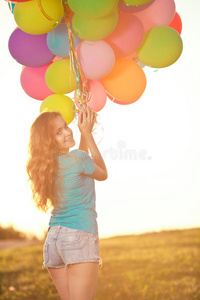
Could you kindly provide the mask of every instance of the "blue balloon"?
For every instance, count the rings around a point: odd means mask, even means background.
[[[47,44],[49,49],[54,55],[65,58],[65,57],[69,57],[69,45],[68,30],[66,24],[59,24],[54,30],[50,31],[47,35]],[[75,48],[81,41],[81,40],[78,36],[74,38],[74,40]]]

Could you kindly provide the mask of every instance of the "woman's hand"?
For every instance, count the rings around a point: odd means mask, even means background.
[[[96,120],[96,116],[94,112],[93,112],[89,106],[85,107],[87,108],[81,108],[79,112],[78,119],[78,126],[81,133],[81,134],[86,135],[92,132],[93,127]]]

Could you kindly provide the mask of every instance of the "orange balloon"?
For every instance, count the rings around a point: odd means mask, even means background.
[[[112,97],[121,101],[135,101],[140,98],[144,91],[146,87],[146,77],[144,72],[141,67],[132,61],[122,58],[124,59],[117,59],[113,68],[111,72],[105,77],[101,79],[103,85],[108,94],[112,96]]]
[[[107,97],[113,102],[121,105],[126,105],[136,102],[138,99],[131,101],[121,101],[117,99],[114,98],[107,93]]]

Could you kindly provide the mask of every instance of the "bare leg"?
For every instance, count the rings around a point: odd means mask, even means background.
[[[99,264],[97,263],[87,262],[89,263],[82,263],[72,264],[68,266],[69,276],[70,299],[71,300],[94,300],[95,298],[97,288],[98,278],[98,274]]]
[[[62,268],[57,269],[55,268],[48,268],[49,273],[51,277],[52,278],[58,292],[60,297],[61,297],[61,300],[72,300],[70,299],[69,288],[69,284],[68,269]]]

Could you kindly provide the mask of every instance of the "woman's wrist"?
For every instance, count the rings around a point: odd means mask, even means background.
[[[78,149],[83,151],[87,153],[88,153],[88,148],[86,140],[83,134],[81,133],[80,141],[79,146],[79,148]]]
[[[93,137],[92,132],[82,132],[81,134],[85,140],[91,137],[92,135]]]
[[[93,160],[96,165],[97,165],[104,170],[106,170],[106,167],[102,156],[97,146],[93,136],[92,133],[89,133],[86,138],[86,141],[91,154]]]

